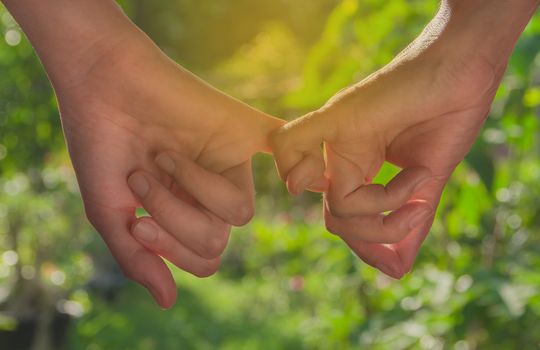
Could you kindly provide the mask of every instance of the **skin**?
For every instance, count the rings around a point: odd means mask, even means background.
[[[438,14],[417,39],[388,65],[361,82],[340,92],[320,109],[286,125],[273,134],[272,141],[278,171],[292,194],[298,194],[315,182],[328,181],[329,187],[324,197],[324,218],[329,231],[340,236],[344,241],[362,260],[394,278],[400,278],[411,269],[420,247],[430,229],[443,189],[455,168],[469,151],[485,120],[515,44],[538,5],[538,1],[522,0],[454,0],[443,2]],[[385,160],[403,169],[387,186],[371,183]],[[324,155],[320,151],[320,144],[324,143]]]
[[[88,219],[101,235],[127,277],[145,286],[161,307],[167,308],[175,303],[177,287],[162,257],[188,272],[201,277],[212,275],[218,269],[220,257],[227,243],[231,225],[243,225],[249,221],[254,211],[254,193],[251,169],[251,156],[258,151],[269,151],[268,134],[284,122],[266,115],[212,88],[176,64],[157,48],[149,38],[131,23],[112,0],[5,0],[4,4],[21,26],[37,51],[56,92],[65,136],[78,180]],[[144,207],[152,216],[137,219],[134,212],[139,207]]]
[[[162,307],[170,307],[176,299],[176,286],[161,256],[199,277],[215,273],[232,225],[242,225],[253,215],[253,187],[249,159],[254,152],[268,150],[267,134],[283,123],[218,92],[172,62],[122,14],[112,1],[22,0],[5,0],[4,4],[20,24],[38,52],[57,94],[65,135],[79,182],[88,218],[101,234],[127,276],[146,286]],[[470,147],[484,120],[514,44],[537,4],[532,1],[446,1],[438,16],[418,39],[389,65],[361,83],[340,93],[324,107],[275,133],[273,141],[278,167],[291,192],[298,193],[305,188],[326,188],[325,217],[329,230],[339,234],[361,258],[392,276],[399,277],[409,269],[429,227],[442,190],[452,171]],[[385,187],[369,184],[385,159],[406,169]],[[134,209],[142,205],[152,216],[136,220]],[[323,140],[325,144],[326,164],[317,148]],[[390,216],[382,217],[380,212],[394,210]]]

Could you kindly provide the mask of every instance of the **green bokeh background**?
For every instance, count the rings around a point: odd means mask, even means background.
[[[0,6],[0,257],[0,349],[12,349],[16,341],[34,343],[35,349],[57,349],[56,340],[61,338],[65,349],[458,349],[538,349],[540,345],[540,172],[538,111],[540,103],[540,17],[534,17],[518,44],[488,120],[470,155],[458,168],[444,194],[433,229],[420,254],[414,270],[401,281],[393,281],[360,262],[340,240],[324,231],[318,194],[290,198],[276,175],[270,156],[257,155],[254,166],[258,192],[256,218],[247,226],[234,231],[219,274],[202,281],[174,268],[179,294],[177,305],[165,312],[156,307],[146,291],[123,278],[96,232],[86,222],[76,184],[63,141],[54,94],[34,52],[11,17]],[[290,120],[322,105],[334,93],[384,65],[420,32],[437,8],[437,1],[413,0],[303,0],[127,1],[121,2],[130,17],[175,60],[220,89],[271,114]],[[385,166],[378,181],[386,181],[396,170]]]

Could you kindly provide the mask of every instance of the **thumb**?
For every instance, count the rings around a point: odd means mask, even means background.
[[[321,146],[323,142],[327,137],[330,129],[326,112],[316,111],[303,117],[288,123],[271,134],[270,141],[275,159],[277,169],[280,176],[286,183],[289,192],[294,195],[298,195],[307,189],[319,192],[327,191],[329,185],[328,181],[325,177],[325,162]]]

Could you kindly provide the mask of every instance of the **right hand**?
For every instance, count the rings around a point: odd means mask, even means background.
[[[329,231],[339,235],[362,260],[394,278],[400,278],[411,269],[419,249],[429,230],[443,189],[455,168],[463,159],[471,147],[487,116],[496,91],[505,70],[510,53],[528,18],[512,23],[513,27],[497,38],[479,35],[465,24],[472,23],[454,18],[454,13],[464,14],[462,7],[449,9],[443,6],[439,15],[419,38],[387,66],[358,84],[342,91],[320,109],[286,125],[274,133],[272,143],[277,166],[281,176],[292,193],[297,194],[308,188],[316,187],[327,179],[329,187],[324,199],[324,213],[326,225]],[[370,184],[385,160],[403,169],[387,186]],[[488,22],[497,16],[505,16],[513,11],[512,6],[504,11],[493,2],[485,5],[489,13],[479,17]],[[472,24],[484,30],[481,20]],[[320,151],[320,143],[324,143],[325,158]],[[477,16],[475,12],[465,13],[469,16]]]

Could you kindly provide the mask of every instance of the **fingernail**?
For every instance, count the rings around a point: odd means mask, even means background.
[[[128,178],[128,184],[132,191],[136,193],[140,198],[144,198],[148,193],[150,188],[150,185],[148,181],[143,175],[139,173],[135,173]]]
[[[155,227],[151,224],[147,222],[141,221],[137,223],[133,229],[133,235],[139,239],[146,242],[152,242],[156,239],[157,235],[157,231]]]
[[[161,168],[164,171],[169,174],[173,174],[175,170],[175,165],[176,167],[174,160],[168,155],[164,153],[159,155],[156,159],[156,163],[160,169]]]
[[[415,229],[421,226],[421,225],[425,225],[425,222],[431,214],[431,210],[427,209],[424,209],[412,216],[409,222],[409,229]]]

